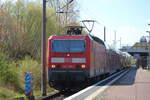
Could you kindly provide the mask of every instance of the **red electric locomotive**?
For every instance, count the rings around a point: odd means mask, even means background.
[[[96,37],[89,35],[82,35],[81,32],[81,28],[79,27],[71,27],[69,31],[67,31],[67,35],[52,35],[48,40],[48,73],[50,86],[52,86],[58,89],[65,87],[71,86],[74,84],[79,84],[85,82],[90,79],[107,73],[111,73],[115,71],[120,68],[121,64],[120,63],[119,55],[115,51],[109,50],[106,48],[104,42],[100,39]]]

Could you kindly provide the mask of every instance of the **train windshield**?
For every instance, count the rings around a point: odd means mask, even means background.
[[[53,40],[52,43],[52,48],[53,52],[84,52],[85,50],[85,40],[75,40],[69,39],[71,40]]]

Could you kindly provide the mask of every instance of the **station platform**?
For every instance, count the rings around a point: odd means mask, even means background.
[[[102,93],[100,100],[150,100],[150,71],[146,70],[141,69],[143,68],[135,69],[137,68],[132,68],[128,73],[113,84],[112,86]]]

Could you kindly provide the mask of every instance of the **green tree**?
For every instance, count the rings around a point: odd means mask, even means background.
[[[41,37],[42,17],[42,6],[38,3],[35,2],[27,3],[23,0],[18,0],[18,1],[14,3],[12,2],[6,2],[4,5],[6,6],[3,8],[1,10],[2,14],[1,18],[0,23],[2,27],[2,31],[0,34],[3,46],[3,51],[7,52],[10,56],[10,57],[17,58],[21,58],[25,56],[25,55],[29,55],[33,57],[34,58],[39,59],[40,51],[40,45],[41,45],[40,41]],[[47,8],[47,30],[47,38],[52,34],[61,32],[62,28],[59,23],[57,19],[57,17],[53,9],[51,8]],[[5,9],[5,7],[8,7],[8,9]]]

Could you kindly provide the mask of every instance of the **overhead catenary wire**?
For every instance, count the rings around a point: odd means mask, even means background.
[[[107,36],[107,38],[108,38],[109,42],[111,40],[111,42],[110,43],[114,45],[114,42],[113,42],[114,40],[112,40],[112,38],[111,38],[112,36],[110,36],[110,35],[114,35],[109,33],[113,33],[114,32],[114,29],[111,28],[109,27],[104,24],[104,21],[99,21],[99,20],[96,20],[95,24],[96,23],[96,25],[95,26],[97,27],[97,24],[98,26],[103,27],[101,30],[100,28],[95,28],[95,29],[99,30],[100,33],[105,33],[106,30],[108,35],[109,34],[109,37]],[[87,8],[85,8],[86,7],[82,8],[83,10],[82,10],[82,13],[84,13],[84,16],[87,16],[87,18],[89,18],[89,19],[96,19],[96,18],[94,18],[95,17],[95,14],[90,9]],[[106,38],[105,35],[103,37]],[[91,15],[93,15],[91,16]],[[93,16],[94,16],[94,17]],[[81,18],[81,17],[80,17]],[[102,34],[103,35],[103,34]]]

